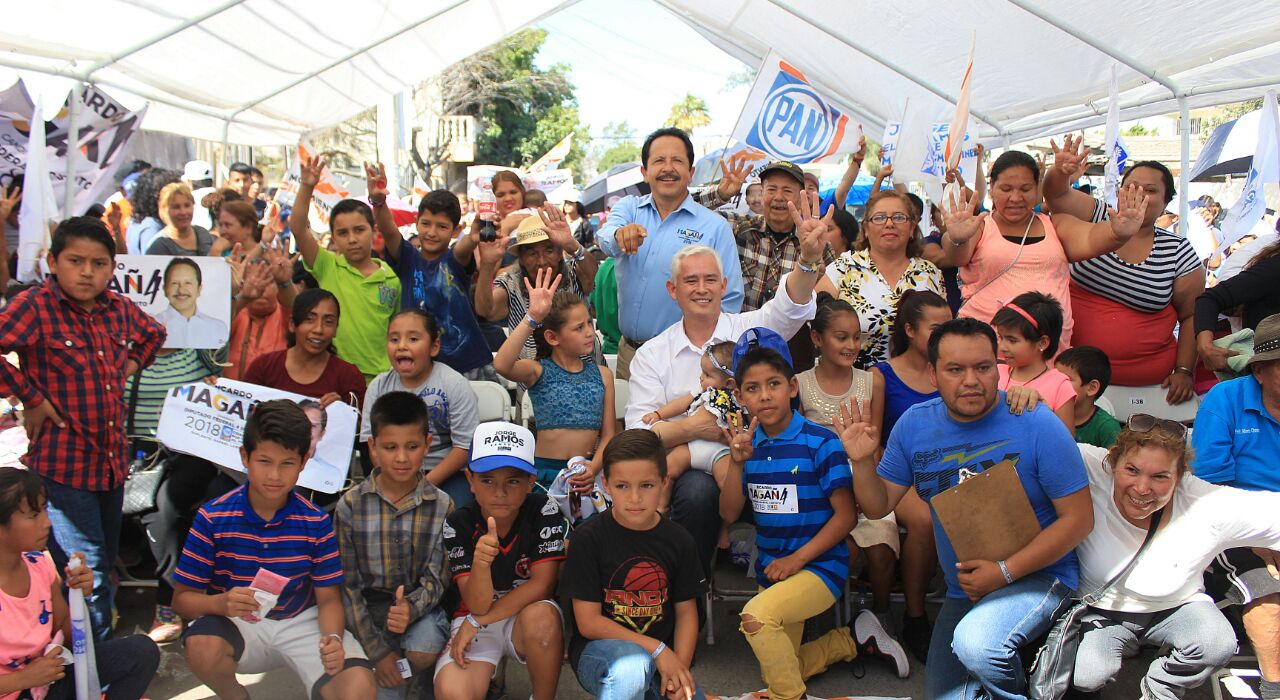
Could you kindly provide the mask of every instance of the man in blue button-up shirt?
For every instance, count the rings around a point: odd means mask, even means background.
[[[624,337],[619,349],[618,377],[628,379],[630,359],[641,344],[681,319],[680,309],[666,289],[671,261],[676,252],[688,245],[701,244],[714,248],[722,260],[728,287],[721,306],[725,312],[739,312],[743,297],[743,284],[736,242],[726,220],[692,200],[688,190],[693,171],[694,151],[688,135],[678,128],[662,128],[649,135],[642,148],[642,173],[652,193],[641,197],[626,197],[617,203],[596,237],[601,249],[617,260],[615,268],[619,295],[619,325]]]

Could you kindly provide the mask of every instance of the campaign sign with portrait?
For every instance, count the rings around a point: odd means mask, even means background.
[[[317,399],[275,389],[233,380],[220,380],[214,385],[199,382],[172,388],[166,395],[158,425],[157,440],[171,450],[199,457],[236,471],[245,472],[240,453],[246,420],[253,406],[258,402],[277,399],[286,399],[299,403],[312,424],[312,441],[315,451],[299,477],[298,486],[328,493],[337,493],[344,484],[349,470],[358,421],[358,411],[347,404],[336,401],[321,409]]]
[[[222,257],[198,256],[184,257],[117,255],[116,272],[108,287],[137,303],[144,311],[161,322],[167,330],[165,349],[186,348],[209,349],[222,347],[228,341],[231,316],[231,269]]]

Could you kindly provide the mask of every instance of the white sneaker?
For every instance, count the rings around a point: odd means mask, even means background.
[[[907,678],[910,672],[907,655],[900,643],[889,634],[874,613],[865,608],[856,617],[851,630],[855,642],[861,655],[881,657],[893,664],[899,678]]]

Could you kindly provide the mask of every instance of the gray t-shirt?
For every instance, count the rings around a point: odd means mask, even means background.
[[[375,377],[366,390],[360,434],[361,441],[367,441],[371,435],[370,415],[372,407],[379,397],[393,391],[404,391],[418,395],[426,405],[430,419],[431,446],[423,462],[423,471],[428,471],[440,463],[454,447],[469,449],[472,437],[479,421],[476,395],[465,377],[441,362],[434,362],[426,382],[420,386],[411,388],[404,385],[399,374],[392,370],[384,372]]]
[[[213,238],[209,231],[199,226],[193,226],[196,235],[197,249],[193,250],[183,248],[173,239],[166,235],[161,235],[157,237],[146,251],[146,255],[189,256],[208,256],[213,242]]]

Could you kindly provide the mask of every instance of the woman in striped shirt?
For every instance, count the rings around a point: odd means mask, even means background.
[[[1193,398],[1193,369],[1196,358],[1194,319],[1195,300],[1204,290],[1205,272],[1187,239],[1154,225],[1174,196],[1174,178],[1167,168],[1156,161],[1142,161],[1128,168],[1120,184],[1140,186],[1148,195],[1148,204],[1139,231],[1115,251],[1071,264],[1070,296],[1076,323],[1072,344],[1097,346],[1110,357],[1113,385],[1145,386],[1158,384],[1167,389],[1166,401],[1173,405]],[[1070,178],[1087,153],[1080,140],[1068,136],[1061,148],[1055,148],[1055,162],[1045,175],[1044,197],[1053,210],[1098,222],[1108,217],[1105,203],[1069,186]],[[1175,325],[1178,329],[1176,342],[1173,338]]]

